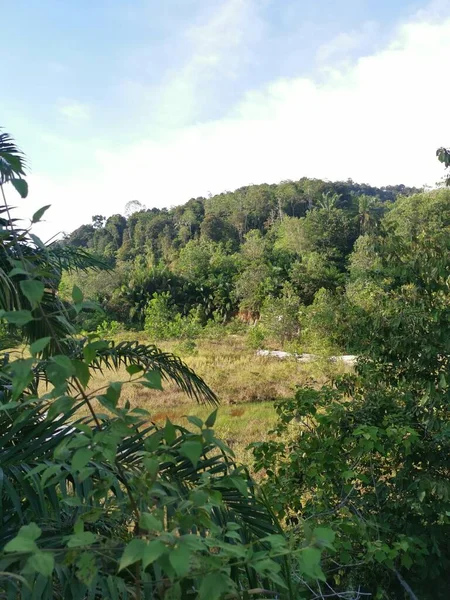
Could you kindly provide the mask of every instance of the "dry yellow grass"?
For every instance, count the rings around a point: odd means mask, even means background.
[[[342,368],[336,364],[325,361],[303,364],[293,360],[282,360],[257,356],[254,350],[248,349],[242,336],[229,336],[220,341],[198,340],[194,355],[184,355],[181,347],[174,342],[162,342],[158,344],[163,350],[175,352],[208,383],[218,396],[221,404],[215,427],[216,432],[235,452],[239,460],[248,462],[249,454],[245,449],[251,442],[267,439],[267,433],[274,425],[277,419],[273,400],[292,396],[296,386],[311,382],[318,385],[326,382]],[[172,383],[166,381],[163,392],[146,389],[138,383],[131,382],[123,387],[121,402],[129,401],[132,407],[143,408],[149,411],[151,420],[162,424],[166,418],[187,426],[186,415],[195,415],[205,419],[212,409],[208,406],[200,406],[190,399]],[[129,377],[124,368],[119,371],[109,371],[94,376],[90,384],[90,390],[98,389],[109,381],[127,381]],[[118,337],[118,341],[137,338],[136,333],[127,333]],[[149,343],[143,334],[139,334],[139,341]]]

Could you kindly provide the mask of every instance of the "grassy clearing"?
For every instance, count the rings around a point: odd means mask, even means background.
[[[306,383],[323,384],[346,367],[325,361],[303,364],[293,360],[283,360],[256,356],[255,351],[247,348],[244,337],[231,335],[218,341],[198,340],[194,352],[183,353],[183,346],[173,342],[157,343],[162,349],[176,353],[203,378],[217,394],[221,403],[215,428],[216,432],[234,451],[238,459],[249,462],[249,453],[244,449],[252,442],[267,439],[267,433],[276,423],[276,415],[273,403],[275,399],[292,396],[295,387]],[[208,406],[199,406],[180,392],[174,384],[165,382],[163,392],[149,390],[134,382],[123,387],[122,401],[128,400],[132,406],[148,410],[154,422],[163,423],[166,418],[183,425],[189,425],[185,417],[190,414],[205,419],[212,409]],[[91,381],[90,388],[97,389],[109,381],[125,381],[130,378],[124,369],[118,372],[111,371],[96,375]],[[136,338],[136,333],[127,333],[116,337],[117,341]],[[139,334],[139,341],[149,343],[144,334]]]

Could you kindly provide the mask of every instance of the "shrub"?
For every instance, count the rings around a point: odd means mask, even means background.
[[[202,328],[198,315],[195,311],[184,317],[176,311],[172,303],[170,294],[166,292],[161,294],[155,293],[149,302],[145,311],[145,320],[144,329],[151,339],[157,340],[172,339],[192,338],[196,336],[200,333]]]
[[[266,337],[263,330],[258,324],[249,328],[246,341],[248,346],[253,349],[260,349],[265,341]]]
[[[44,244],[17,227],[5,207],[8,218],[0,221],[4,232],[0,240],[0,270],[7,294],[0,294],[0,315],[27,345],[27,353],[0,357],[0,462],[1,466],[0,541],[0,597],[36,600],[103,598],[130,598],[219,600],[227,597],[246,598],[257,590],[291,599],[298,598],[307,587],[290,576],[295,558],[297,572],[308,578],[322,577],[320,562],[322,549],[331,545],[333,534],[327,530],[314,531],[304,545],[292,550],[270,508],[259,498],[248,471],[234,462],[231,451],[214,434],[216,410],[205,420],[189,416],[194,432],[168,422],[160,428],[150,422],[151,415],[123,399],[123,388],[130,381],[161,392],[163,379],[172,381],[195,400],[216,404],[217,398],[204,381],[176,357],[153,347],[131,342],[114,343],[89,337],[82,340],[75,338],[67,308],[49,288],[55,289],[63,267],[87,269],[95,264],[91,256],[77,249],[67,252]],[[0,135],[0,186],[10,182],[25,196],[27,191],[22,158],[7,133]],[[128,382],[112,381],[106,389],[89,390],[89,382],[95,370],[127,368]],[[73,286],[71,312],[80,313],[85,307],[82,289]],[[154,298],[151,308],[165,309],[167,298]],[[38,222],[45,208],[33,216],[33,222]],[[105,412],[94,409],[94,402]]]
[[[261,327],[267,336],[278,342],[283,346],[285,342],[290,341],[299,335],[300,330],[298,316],[300,301],[290,284],[285,284],[280,297],[269,297],[263,302],[261,313]]]

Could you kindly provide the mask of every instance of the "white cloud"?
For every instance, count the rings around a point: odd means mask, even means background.
[[[379,36],[379,28],[377,23],[372,21],[367,21],[357,30],[353,30],[349,32],[342,32],[319,47],[316,54],[316,58],[319,63],[324,64],[337,61],[341,63],[346,60],[359,49]]]
[[[37,174],[31,178],[31,197],[35,206],[53,202],[54,207],[47,217],[53,222],[47,228],[70,230],[89,220],[92,214],[122,212],[127,201],[136,198],[148,206],[167,206],[184,202],[192,196],[218,192],[251,183],[274,182],[306,176],[333,179],[352,179],[377,185],[400,183],[412,185],[433,184],[442,176],[442,167],[435,158],[436,147],[450,142],[450,130],[446,124],[445,101],[450,95],[450,84],[443,66],[450,61],[450,12],[446,18],[435,21],[423,16],[399,27],[390,44],[383,50],[344,68],[330,68],[328,79],[320,84],[310,78],[280,79],[261,89],[249,92],[226,118],[179,128],[162,139],[145,139],[129,146],[91,149],[96,169],[88,174],[76,173],[62,181]]]
[[[264,26],[259,14],[259,10],[266,0],[222,0],[218,7],[209,13],[205,19],[186,30],[182,41],[186,57],[181,65],[172,69],[159,85],[146,86],[143,82],[129,81],[124,83],[124,91],[135,98],[143,99],[146,105],[152,107],[148,112],[150,120],[157,124],[163,124],[168,128],[182,127],[200,118],[203,108],[214,94],[220,93],[220,85],[227,81],[232,85],[241,69],[251,58],[250,46],[262,35]]]
[[[84,121],[89,119],[91,114],[90,107],[86,104],[81,103],[73,100],[63,99],[58,100],[58,112],[69,119],[75,121]]]

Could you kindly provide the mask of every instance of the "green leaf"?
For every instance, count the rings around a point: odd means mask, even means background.
[[[201,442],[197,441],[187,441],[182,444],[180,448],[180,453],[188,458],[192,463],[195,469],[197,465],[199,459],[202,454],[203,450],[203,446]]]
[[[75,453],[72,458],[71,464],[73,471],[80,471],[86,466],[93,456],[93,452],[88,448],[79,448]]]
[[[233,486],[245,497],[249,496],[248,495],[248,485],[246,480],[239,476],[231,476],[229,479]]]
[[[144,457],[142,461],[146,469],[152,478],[153,479],[155,479],[157,474],[158,474],[159,468],[159,461],[153,458],[148,457]]]
[[[88,385],[91,375],[88,365],[84,362],[79,360],[72,360],[72,364],[75,369],[75,374],[77,378],[84,388]]]
[[[28,310],[16,310],[18,311],[2,312],[4,313],[0,316],[5,319],[8,323],[19,326],[22,326],[33,320],[32,313]]]
[[[44,284],[38,280],[28,279],[20,281],[20,287],[23,293],[27,298],[32,306],[32,307],[36,307],[42,299],[45,289]]]
[[[203,422],[199,417],[193,416],[188,416],[186,417],[188,421],[188,422],[201,429],[203,426]]]
[[[166,423],[164,429],[164,438],[169,446],[171,444],[175,441],[176,437],[176,430],[174,426],[170,420],[166,418]]]
[[[143,554],[142,559],[143,568],[146,569],[147,567],[161,556],[167,552],[168,548],[160,540],[154,540],[150,541],[144,550]]]
[[[149,513],[145,512],[141,514],[141,517],[139,522],[139,526],[143,529],[149,531],[162,531],[163,525],[155,516]]]
[[[188,573],[190,566],[190,562],[191,552],[189,548],[185,545],[180,544],[170,551],[169,557],[169,561],[178,577],[182,577]]]
[[[131,364],[126,367],[126,370],[130,376],[131,376],[140,372],[143,371],[143,367],[139,365],[135,364]]]
[[[220,573],[209,573],[202,578],[198,594],[198,600],[219,600],[223,594],[231,592],[234,590],[234,583],[227,575]]]
[[[39,339],[34,342],[30,345],[30,351],[33,356],[37,355],[38,354],[43,351],[50,341],[51,337],[47,336]]]
[[[147,546],[146,542],[142,539],[137,538],[132,540],[127,544],[120,560],[119,571],[140,560],[144,558],[144,552]]]
[[[39,222],[44,214],[48,209],[52,205],[47,205],[45,206],[44,206],[34,213],[33,217],[32,218],[32,222],[33,224]]]
[[[29,557],[25,566],[34,571],[45,577],[51,577],[55,564],[53,555],[49,552],[41,552],[36,553]]]
[[[62,396],[52,403],[48,411],[47,416],[47,420],[52,420],[56,416],[60,414],[64,414],[68,412],[72,409],[75,400],[67,396]]]
[[[208,417],[205,422],[206,427],[213,427],[216,421],[217,415],[217,409],[215,409]]]
[[[328,528],[318,527],[313,531],[314,542],[317,546],[332,549],[334,549],[333,544],[334,538],[335,540],[335,535],[334,531]]]
[[[159,370],[153,370],[144,374],[143,378],[147,381],[143,385],[148,388],[163,391],[162,384],[161,374]]]
[[[28,194],[28,185],[27,183],[24,179],[12,178],[11,177],[10,181],[16,190],[20,195],[22,198],[26,198]]]
[[[42,532],[40,528],[34,523],[30,523],[29,525],[23,526],[20,529],[17,536],[5,545],[4,552],[34,552],[38,550],[35,540],[39,538]]]
[[[38,550],[36,543],[30,539],[19,536],[21,535],[17,536],[6,545],[4,549],[5,552],[34,552]]]
[[[89,531],[82,531],[70,536],[67,542],[67,545],[69,548],[82,547],[94,544],[97,540],[97,536],[93,533]]]
[[[72,299],[75,304],[80,304],[83,302],[84,296],[82,291],[78,286],[74,285],[72,291]]]
[[[299,554],[299,563],[301,571],[303,574],[312,579],[318,579],[322,581],[326,581],[324,574],[320,566],[321,556],[321,552],[318,548],[312,547],[303,548]]]

